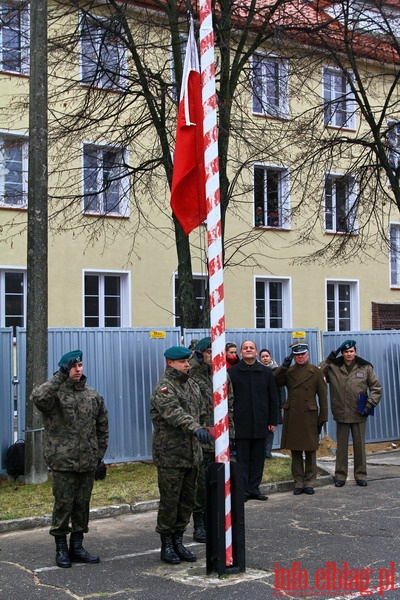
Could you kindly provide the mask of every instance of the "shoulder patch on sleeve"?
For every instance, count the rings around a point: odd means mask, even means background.
[[[166,386],[164,386],[160,388],[160,392],[164,393],[168,392],[168,387]]]

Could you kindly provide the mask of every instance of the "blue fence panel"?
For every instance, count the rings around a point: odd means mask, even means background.
[[[13,427],[14,413],[13,380],[13,335],[12,328],[1,328],[0,331],[0,445],[0,474],[6,473],[5,455],[8,448],[14,441],[14,425]]]
[[[323,332],[322,337],[322,349],[324,358],[333,350],[337,348],[347,339],[354,339],[357,344],[357,354],[373,364],[376,373],[382,384],[383,392],[382,399],[375,412],[375,416],[369,417],[367,421],[366,438],[368,443],[388,440],[399,439],[400,435],[400,333],[396,331],[358,331],[345,333],[329,332]],[[328,428],[328,433],[336,442],[336,427],[330,412]]]
[[[88,385],[95,388],[104,398],[109,412],[110,438],[106,458],[108,462],[143,460],[151,459],[152,426],[149,413],[149,399],[153,388],[165,368],[164,351],[171,346],[180,344],[180,329],[130,328],[80,329],[49,329],[49,358],[48,373],[49,377],[57,370],[59,358],[66,352],[78,348],[83,351],[84,372],[88,379]],[[19,402],[19,428],[23,435],[25,410],[25,385],[20,387]],[[19,330],[18,334],[21,351],[19,357],[20,379],[24,378],[24,346],[25,330]]]

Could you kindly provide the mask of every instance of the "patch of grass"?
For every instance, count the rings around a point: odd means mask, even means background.
[[[142,501],[158,498],[157,473],[155,466],[150,462],[135,462],[108,465],[106,479],[95,482],[91,502],[91,508],[125,503],[132,504]],[[0,520],[5,520],[28,517],[48,515],[52,513],[53,499],[51,485],[51,474],[47,483],[26,485],[22,483],[0,479]],[[265,462],[263,482],[267,483],[287,480],[291,480],[290,465],[291,461],[284,458],[274,458]]]

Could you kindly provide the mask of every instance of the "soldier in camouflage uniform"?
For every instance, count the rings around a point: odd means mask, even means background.
[[[96,467],[104,456],[108,442],[108,414],[103,398],[93,389],[86,385],[86,378],[83,374],[82,353],[79,349],[63,355],[58,364],[60,368],[48,381],[34,389],[31,395],[31,399],[42,414],[44,427],[44,453],[45,461],[52,471],[52,489],[55,498],[50,533],[56,539],[56,562],[59,567],[67,568],[71,566],[71,562],[96,563],[100,562],[99,557],[90,555],[82,546],[83,534],[88,532],[89,508]],[[68,551],[67,535],[71,531],[70,547]]]
[[[192,562],[196,560],[196,556],[183,545],[183,534],[189,522],[194,504],[198,467],[202,459],[201,444],[210,443],[210,433],[200,425],[203,421],[201,395],[198,385],[188,377],[190,350],[176,345],[164,352],[167,363],[166,370],[156,385],[150,400],[150,413],[154,428],[153,437],[153,459],[158,471],[158,482],[160,497],[156,530],[161,535],[161,560],[175,565],[182,560]]]
[[[206,418],[205,425],[209,428],[214,426],[213,380],[212,375],[212,342],[210,337],[205,337],[196,344],[194,356],[190,361],[190,377],[199,385],[206,414]],[[199,467],[195,505],[193,511],[193,522],[194,526],[193,539],[198,542],[202,543],[206,543],[205,519],[206,497],[206,470],[210,463],[214,462],[215,458],[215,444],[213,438],[209,444],[203,447],[203,460]],[[228,398],[229,438],[234,439],[233,412],[233,395],[231,383],[229,381]]]

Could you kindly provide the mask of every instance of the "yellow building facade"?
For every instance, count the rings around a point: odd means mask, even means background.
[[[323,136],[359,137],[368,129],[346,86],[346,79],[330,58],[299,47],[293,60],[295,45],[283,49],[268,42],[249,59],[241,77],[241,88],[232,111],[236,134],[230,150],[228,171],[236,186],[227,212],[225,235],[225,307],[227,328],[315,328],[334,331],[400,328],[400,262],[393,248],[400,234],[400,215],[393,205],[382,203],[376,223],[357,202],[360,192],[354,165],[358,150],[348,144],[348,150],[324,155],[316,151]],[[133,86],[134,62],[117,41],[117,31],[102,38],[100,21],[110,16],[100,6],[95,19],[78,12],[50,21],[50,40],[74,30],[81,34],[71,53],[67,42],[49,68],[49,327],[164,327],[179,324],[176,302],[177,253],[166,178],[158,164],[153,178],[135,172],[137,156],[153,158],[155,133],[134,134],[128,146],[124,131],[143,117],[141,104],[123,99],[125,85]],[[3,14],[0,84],[0,326],[26,326],[26,229],[28,117],[26,107],[29,79],[29,11],[13,2],[1,2]],[[169,30],[141,23],[148,36],[152,65],[174,79],[169,62]],[[206,291],[206,228],[203,224],[190,235],[193,269],[200,306]],[[391,66],[365,61],[360,68],[371,80],[370,95],[381,105],[393,78]],[[81,132],[78,126],[58,137],[60,116],[75,116],[80,109],[87,126]],[[316,259],[315,254],[331,243],[338,246],[343,238],[353,239],[341,258],[337,251]],[[173,138],[176,114],[172,95],[165,124]],[[132,9],[132,31],[141,26]],[[99,55],[110,72],[98,65]],[[93,105],[86,106],[91,89]],[[358,249],[360,235],[364,240],[362,250]],[[390,116],[396,120],[395,105]]]

